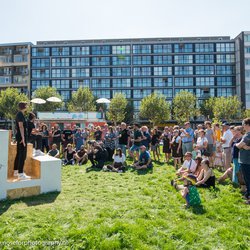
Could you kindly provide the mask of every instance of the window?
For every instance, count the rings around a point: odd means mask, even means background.
[[[115,94],[120,93],[125,94],[123,95],[127,98],[131,98],[131,90],[113,90],[113,96],[114,98]]]
[[[87,46],[83,46],[81,47],[72,47],[72,55],[74,56],[89,55],[89,47]]]
[[[195,63],[198,64],[213,64],[214,62],[214,55],[195,55]]]
[[[91,84],[92,88],[110,88],[110,79],[92,79],[92,83]]]
[[[133,45],[133,54],[146,54],[151,53],[151,45]]]
[[[116,77],[123,76],[130,76],[131,72],[130,74],[130,68],[125,68],[126,67],[122,68],[112,68],[112,75]]]
[[[92,46],[92,54],[95,55],[107,55],[111,54],[110,47],[111,46],[105,45],[99,45],[97,46]]]
[[[139,88],[138,87],[142,88],[140,87],[150,87],[152,86],[151,79],[152,78],[134,78],[133,81],[133,87]]]
[[[136,76],[151,76],[151,68],[149,67],[134,67],[133,70],[133,75]]]
[[[49,80],[43,80],[39,81],[31,81],[31,88],[32,90],[36,90],[38,88],[49,86]]]
[[[216,69],[218,75],[230,75],[235,73],[235,67],[233,66],[217,66]]]
[[[176,55],[178,56],[174,56],[174,63],[177,64],[192,64],[193,62],[193,56],[191,55]]]
[[[172,53],[172,45],[170,44],[160,44],[158,45],[153,45],[153,52],[156,53],[162,54],[163,53]]]
[[[121,56],[112,57],[112,65],[130,65],[131,61],[130,63],[130,58],[129,56],[119,55]]]
[[[151,56],[134,56],[133,59],[133,64],[136,65],[148,65],[152,64],[151,61]]]
[[[175,75],[192,75],[193,73],[193,67],[191,66],[183,66],[181,67],[175,67]]]
[[[250,102],[250,94],[246,94],[245,96],[246,100],[246,102]]]
[[[245,65],[250,65],[250,58],[245,58]]]
[[[215,95],[215,90],[212,88],[206,88],[198,89],[197,87],[196,92],[196,97],[201,98],[207,98],[214,97]]]
[[[189,77],[190,78],[186,77],[184,77],[179,78],[175,78],[175,86],[180,87],[187,86],[185,87],[192,86],[193,86],[193,78]]]
[[[110,90],[94,90],[92,91],[94,96],[98,98],[105,98],[110,99]]]
[[[196,80],[196,86],[214,86],[215,84],[215,82],[214,77],[197,77]]]
[[[165,98],[172,98],[173,96],[173,90],[171,89],[158,89],[156,90],[155,88],[154,92],[157,93],[161,94],[165,96],[167,97]]]
[[[119,46],[112,46],[112,54],[130,54],[130,45],[121,45]]]
[[[92,76],[97,77],[111,76],[110,75],[110,68],[93,68],[92,71]]]
[[[155,65],[170,64],[172,64],[172,56],[155,56],[153,57],[154,63]]]
[[[164,77],[162,78],[155,78],[153,79],[154,85],[154,87],[172,87],[173,83],[173,79],[170,77]]]
[[[235,79],[234,77],[217,77],[217,86],[230,86],[234,85]]]
[[[14,62],[28,62],[28,58],[27,55],[14,55]]]
[[[80,57],[76,58],[72,58],[72,66],[75,67],[88,66],[90,65],[89,58],[87,57]]]
[[[112,80],[112,84],[113,88],[130,88],[131,86],[131,79],[125,78],[126,79],[122,78],[124,79],[119,78],[121,79],[117,78],[119,79],[114,79]]]
[[[0,84],[8,84],[12,82],[12,77],[0,76]]]
[[[154,67],[154,75],[157,76],[172,75],[172,67]]]
[[[250,47],[245,47],[245,53],[250,53]]]
[[[250,70],[245,70],[245,77],[249,78],[250,76]]]
[[[32,67],[48,67],[50,66],[50,62],[49,59],[45,58],[43,59],[32,59],[31,63]]]
[[[142,101],[133,101],[133,106],[135,110],[139,110],[141,102]]]
[[[49,48],[38,47],[36,48],[32,48],[32,56],[35,57],[39,57],[48,56],[50,55],[49,50]]]
[[[193,94],[194,93],[194,89],[186,88],[182,88],[178,89],[175,89],[175,95],[181,92],[182,91],[187,91]]]
[[[138,90],[134,90],[133,93],[133,97],[136,98],[140,98],[140,99],[145,97],[151,94],[152,93],[151,89],[140,89]]]
[[[74,69],[70,70],[72,71],[72,77],[89,77],[90,73],[89,75],[89,68],[76,68],[78,69]]]
[[[233,54],[223,54],[221,55],[216,55],[217,63],[234,63],[235,61],[235,55]]]
[[[52,50],[52,56],[68,56],[70,55],[69,48],[70,47],[53,47]]]
[[[174,52],[177,53],[188,53],[193,52],[193,44],[187,44],[182,43],[178,44],[174,44]]]
[[[52,69],[52,76],[50,77],[55,78],[67,77],[71,76],[69,74],[69,69]]]
[[[59,89],[61,89],[59,88],[63,89],[71,87],[69,85],[69,80],[52,80],[52,87]]]
[[[76,80],[72,80],[72,87],[73,89],[77,89],[81,87],[88,87],[90,86],[89,79],[74,79]]]
[[[61,95],[63,100],[66,101],[68,101],[70,98],[70,91],[61,90],[59,91],[58,91],[60,95]]]
[[[250,42],[250,34],[245,34],[244,37],[245,42]]]
[[[234,43],[217,43],[216,46],[216,51],[219,52],[234,52],[235,50]]]
[[[197,66],[196,65],[195,70],[196,75],[214,75],[215,71],[214,73],[214,66]]]
[[[196,44],[195,45],[195,52],[203,52],[201,53],[206,52],[214,52],[214,44],[212,43],[198,43]]]
[[[52,62],[52,67],[68,67],[69,65],[69,58],[52,58],[51,64]]]
[[[217,96],[220,97],[218,96],[223,96],[227,97],[228,96],[232,96],[234,92],[232,88],[217,88]]]
[[[98,57],[92,57],[92,65],[95,66],[109,66],[110,64],[110,58],[108,57],[104,57],[100,56]]]
[[[49,69],[42,69],[40,70],[32,70],[32,78],[49,78],[50,76],[50,74]]]

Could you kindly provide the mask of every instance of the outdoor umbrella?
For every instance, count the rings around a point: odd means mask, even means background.
[[[43,104],[47,102],[43,99],[39,98],[35,98],[30,101],[31,102],[35,104]]]
[[[110,103],[110,100],[109,100],[105,98],[99,98],[101,99],[97,99],[96,102],[99,103]]]
[[[62,100],[60,98],[56,97],[50,97],[46,99],[47,101],[52,102],[62,102]]]

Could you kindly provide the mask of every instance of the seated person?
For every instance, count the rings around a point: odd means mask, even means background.
[[[102,169],[106,160],[107,156],[107,152],[104,148],[104,147],[100,145],[101,144],[95,141],[88,141],[89,146],[88,153],[88,158],[92,164],[92,166],[91,167],[86,170],[88,170],[91,168],[100,168]]]
[[[88,156],[87,152],[84,147],[84,145],[81,145],[80,147],[80,151],[79,149],[74,156],[75,159],[77,164],[80,165],[86,164],[88,160]]]
[[[72,144],[67,144],[67,146],[65,150],[64,151],[64,165],[74,165],[74,156],[76,152],[73,149]]]
[[[145,146],[143,144],[141,147],[140,145],[140,150],[139,161],[135,163],[134,164],[135,169],[137,170],[151,168],[153,167],[151,158],[150,157],[150,153],[147,151]]]
[[[203,160],[201,163],[202,169],[198,177],[197,176],[197,181],[196,186],[201,187],[206,187],[208,188],[212,186],[213,187],[215,187],[215,176],[213,172],[212,168],[209,167],[209,161],[207,160]]]
[[[60,153],[58,149],[57,150],[57,146],[58,145],[54,144],[53,143],[52,148],[53,149],[49,150],[48,155],[53,157],[58,158],[60,157]]]
[[[113,161],[112,165],[104,166],[104,170],[108,170],[116,172],[124,172],[125,168],[125,162],[126,158],[124,154],[123,154],[121,149],[119,147],[116,151],[116,152],[113,156]]]
[[[201,157],[201,152],[198,148],[196,144],[194,144],[193,147],[192,155],[192,159],[194,159],[195,161],[196,157]]]
[[[195,160],[192,159],[192,153],[190,152],[186,152],[184,158],[185,156],[185,160],[181,168],[177,170],[177,175],[181,176],[185,173],[194,173],[196,170],[197,165],[195,161]]]

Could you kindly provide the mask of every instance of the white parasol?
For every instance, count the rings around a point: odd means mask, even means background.
[[[105,98],[99,98],[101,99],[97,99],[96,102],[99,103],[110,103],[110,100],[109,100]]]
[[[43,104],[47,102],[43,99],[39,98],[35,98],[30,101],[31,102],[35,104]]]
[[[46,99],[47,101],[52,102],[57,102],[58,103],[63,101],[59,98],[57,97],[50,97]]]

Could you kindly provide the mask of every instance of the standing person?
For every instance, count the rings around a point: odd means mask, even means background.
[[[129,144],[130,134],[127,128],[127,127],[126,123],[122,122],[121,125],[121,129],[119,133],[119,137],[118,146],[122,151],[122,152],[125,156],[126,158],[126,148],[129,148]]]
[[[24,171],[24,164],[26,159],[27,153],[27,125],[24,114],[27,109],[27,103],[25,102],[19,102],[18,106],[19,110],[16,116],[15,123],[16,121],[16,136],[17,148],[17,152],[14,164],[14,176],[21,180],[30,179],[31,177],[25,174]]]
[[[83,137],[82,132],[80,128],[77,128],[77,130],[75,134],[72,136],[74,136],[74,140],[76,148],[76,152],[77,150],[78,152],[83,144]]]
[[[223,154],[224,170],[226,170],[231,167],[231,162],[232,158],[230,142],[232,140],[233,136],[232,131],[231,133],[229,126],[231,126],[227,123],[223,123],[222,125],[223,127],[223,135],[220,140],[222,144]]]
[[[49,133],[47,127],[46,123],[45,125],[44,123],[41,128],[42,128],[42,152],[44,152],[44,148],[45,148],[47,153],[49,152],[49,145],[48,141]]]
[[[148,150],[149,150],[151,142],[151,137],[148,131],[148,127],[146,126],[142,126],[141,128],[142,138],[141,145],[144,145],[147,149]]]
[[[205,131],[205,135],[207,139],[208,143],[207,148],[206,150],[209,157],[209,160],[212,167],[214,164],[214,157],[216,149],[216,144],[214,132],[212,128],[212,125],[210,121],[206,121],[205,124],[206,129]]]
[[[246,184],[246,188],[247,190],[245,194],[245,198],[247,199],[246,204],[250,204],[250,117],[243,120],[242,125],[244,129],[245,133],[246,132],[242,138],[242,140],[238,143],[235,145],[240,149],[239,156],[239,161],[241,170],[243,174],[244,179]]]
[[[53,137],[54,127],[50,127],[52,128],[49,130],[49,134],[48,141],[49,147],[51,150],[53,143]]]
[[[184,156],[186,152],[192,152],[193,148],[194,136],[194,132],[192,128],[190,126],[190,122],[186,122],[185,124],[185,128],[180,130],[181,134],[182,144],[182,153]]]
[[[68,125],[67,124],[66,129],[64,129],[62,133],[62,137],[63,151],[66,149],[68,144],[73,144],[73,131],[71,129],[70,125]]]
[[[139,150],[141,145],[142,135],[141,131],[140,130],[139,124],[135,123],[134,126],[134,128],[133,139],[131,139],[132,143],[132,147],[130,148],[129,153],[133,160],[135,161],[139,160]],[[134,152],[136,152],[136,157],[134,156]]]
[[[104,138],[104,145],[108,153],[108,159],[106,160],[110,161],[114,160],[112,159],[115,149],[115,145],[116,135],[114,131],[112,126],[110,126],[109,129]]]
[[[164,129],[164,131],[161,137],[161,138],[163,141],[163,152],[165,155],[165,160],[163,161],[168,162],[170,160],[171,152],[171,145],[170,147],[171,137],[172,137],[168,127],[166,126]]]
[[[96,130],[94,133],[94,137],[95,141],[99,142],[102,141],[102,131],[100,126],[98,126],[97,125]]]
[[[152,133],[151,142],[151,149],[153,153],[154,161],[156,161],[156,157],[157,155],[157,160],[160,161],[159,154],[157,150],[157,146],[159,145],[159,137],[157,129],[153,129]]]
[[[54,126],[54,130],[52,134],[53,140],[53,144],[56,144],[57,145],[57,149],[59,150],[60,153],[61,136],[61,132],[60,128],[58,124],[57,124]]]
[[[201,151],[201,155],[204,156],[204,155],[207,156],[206,151],[208,143],[208,141],[206,137],[205,136],[205,132],[202,128],[200,131],[199,129],[199,135],[197,141],[197,145],[196,143],[197,148]]]
[[[154,146],[156,146],[156,151],[159,156],[160,156],[160,138],[162,134],[162,133],[158,128],[158,126],[154,126],[154,129],[156,129],[157,133],[156,133],[159,143],[158,143]]]
[[[220,140],[221,138],[221,131],[220,126],[217,122],[216,125],[215,123],[213,127],[215,139],[216,145],[216,147],[221,146]]]
[[[174,166],[176,170],[178,169],[178,165],[181,165],[181,145],[182,143],[180,135],[179,137],[179,132],[178,130],[174,130],[173,133],[173,137],[171,143],[170,141],[172,152],[172,156],[174,160]]]

